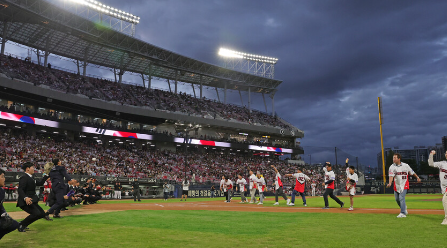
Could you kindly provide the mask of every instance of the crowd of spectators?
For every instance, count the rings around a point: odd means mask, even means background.
[[[44,85],[53,89],[72,94],[79,94],[91,98],[95,98],[127,105],[146,107],[156,110],[176,112],[210,118],[249,123],[255,125],[263,125],[277,127],[285,129],[294,129],[275,116],[256,110],[249,111],[246,107],[239,106],[231,104],[225,104],[217,101],[204,98],[200,99],[184,93],[174,94],[176,93],[154,89],[150,89],[134,85],[120,83],[110,80],[81,76],[81,75],[35,64],[28,60],[23,60],[9,56],[0,56],[0,72],[13,79],[18,79],[30,82],[36,85]]]
[[[95,140],[83,139],[71,141],[59,136],[47,134],[31,136],[24,130],[0,128],[0,166],[7,171],[18,172],[22,164],[27,161],[35,162],[37,172],[41,172],[45,163],[54,158],[60,158],[70,174],[98,176],[153,178],[180,182],[184,179],[185,171],[187,176],[192,182],[201,183],[218,183],[224,174],[235,180],[238,174],[248,176],[249,170],[262,172],[271,190],[274,181],[275,174],[269,165],[274,164],[283,175],[296,172],[296,167],[274,158],[268,158],[248,155],[247,153],[225,153],[211,149],[183,152],[162,151],[156,149],[142,148],[126,145],[111,144],[107,146],[100,144]],[[321,166],[309,166],[302,166],[303,172],[309,176],[317,185],[317,192],[323,193],[322,185],[324,178],[324,173]],[[341,186],[344,180],[344,166],[334,167]],[[291,187],[296,182],[292,179],[283,178],[285,185]],[[309,182],[306,187],[311,187]]]

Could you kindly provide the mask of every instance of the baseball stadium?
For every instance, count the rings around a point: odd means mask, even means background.
[[[439,179],[447,176],[447,163],[438,161],[443,159],[442,150],[430,154],[428,165],[440,168],[436,178],[421,181],[417,174],[395,154],[388,173],[379,180],[371,180],[362,168],[342,155],[335,164],[311,164],[303,161],[304,148],[299,144],[305,133],[275,113],[275,95],[283,82],[275,77],[275,67],[280,58],[244,53],[221,47],[218,53],[224,64],[218,66],[170,51],[135,37],[138,24],[145,19],[93,0],[0,0],[0,34],[1,38],[0,71],[0,169],[0,214],[0,247],[308,247],[446,247],[447,199],[445,185]],[[26,58],[13,53],[10,47],[19,47],[30,52]],[[253,107],[254,96],[262,100],[265,111]],[[74,63],[76,70],[67,69],[58,61]],[[111,77],[97,76],[97,70],[107,70]],[[140,83],[126,82],[126,75],[138,78]],[[165,84],[165,89],[157,88],[155,82]],[[229,100],[240,98],[241,104]],[[179,89],[189,89],[187,94]]]

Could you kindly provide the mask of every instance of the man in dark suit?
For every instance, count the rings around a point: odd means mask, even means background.
[[[5,186],[5,173],[4,171],[0,169],[0,240],[5,235],[13,231],[19,227],[19,223],[11,218],[10,218],[5,209],[3,205],[3,201],[5,200],[5,192],[3,188],[1,188]]]
[[[34,165],[28,161],[27,163],[23,164],[22,167],[26,174],[22,176],[19,180],[18,195],[17,207],[19,207],[30,215],[20,222],[19,229],[18,227],[19,232],[24,232],[28,225],[39,219],[44,218],[51,221],[52,219],[45,215],[44,211],[38,204],[39,197],[36,194],[36,185],[39,186],[43,185],[48,178],[47,174],[39,181],[36,182],[32,175],[34,174]]]
[[[52,184],[52,189],[56,198],[56,203],[44,214],[47,216],[54,213],[53,218],[62,218],[59,214],[61,209],[65,207],[65,201],[64,197],[68,191],[68,187],[65,183],[65,179],[73,182],[71,183],[76,183],[77,181],[71,178],[66,171],[65,165],[64,167],[59,159],[53,159],[53,164],[55,165],[51,170],[49,174]]]

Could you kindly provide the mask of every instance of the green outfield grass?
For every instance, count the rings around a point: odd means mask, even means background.
[[[370,214],[308,213],[274,213],[252,212],[196,211],[139,211],[138,210],[99,214],[72,216],[50,222],[40,220],[30,226],[31,230],[25,233],[14,232],[4,237],[0,242],[0,247],[158,247],[425,247],[446,247],[445,234],[447,230],[447,226],[441,226],[442,216],[438,215],[412,215],[404,219],[397,219],[395,215],[385,214]]]
[[[356,196],[354,199],[354,208],[380,208],[389,209],[398,208],[393,195],[369,195],[367,196]],[[441,201],[428,201],[426,200],[441,199],[442,195],[421,195],[409,194],[406,198],[408,209],[443,209]],[[135,202],[132,200],[101,200],[98,204],[134,203],[136,204],[141,203],[162,203],[167,204],[180,202],[180,198],[170,198],[167,202],[162,199],[143,199],[142,202]],[[324,201],[322,197],[307,197],[307,203],[308,207],[324,207]],[[186,202],[223,201],[224,197],[220,197],[216,198],[188,198]],[[23,211],[19,208],[17,208],[15,202],[5,202],[4,206],[7,212]],[[266,197],[267,201],[264,205],[269,206],[274,203],[274,197]],[[295,202],[297,207],[302,207],[302,202],[301,197],[297,197]],[[340,197],[341,200],[345,202],[347,207],[349,207],[349,197]],[[330,207],[338,207],[337,203],[329,198]],[[280,207],[285,207],[285,201],[280,197]],[[234,197],[232,201],[240,201],[240,197]],[[44,210],[48,209],[42,202],[40,204]]]

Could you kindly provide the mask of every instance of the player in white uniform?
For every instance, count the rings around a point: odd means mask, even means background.
[[[292,198],[291,203],[287,204],[290,206],[294,206],[295,201],[295,197],[297,194],[302,196],[303,204],[305,206],[307,206],[305,195],[304,190],[305,192],[305,183],[306,181],[310,181],[310,178],[306,175],[304,174],[300,168],[298,168],[297,171],[297,173],[293,174],[286,174],[285,177],[292,177],[296,179],[294,191],[293,189],[292,194]]]
[[[226,190],[227,196],[227,203],[230,203],[231,199],[232,192],[233,190],[233,186],[234,186],[232,181],[230,179],[226,178],[225,179],[224,189]]]
[[[222,178],[220,182],[220,188],[221,192],[224,192],[225,201],[223,202],[227,202],[227,195],[225,185],[225,176],[222,176]]]
[[[257,181],[257,177],[254,175],[253,171],[250,170],[249,173],[249,187],[251,199],[249,203],[254,203],[256,202],[256,198],[255,196],[257,188],[256,181]]]
[[[428,162],[429,166],[434,167],[439,169],[439,175],[442,193],[443,195],[442,201],[445,213],[445,217],[442,223],[440,224],[444,225],[447,225],[447,190],[446,192],[447,184],[447,161],[434,162],[433,157],[433,156],[436,152],[435,151],[431,151]],[[446,160],[447,158],[447,150],[445,154]]]
[[[259,201],[258,205],[263,205],[264,197],[264,192],[266,188],[266,185],[265,180],[261,175],[259,171],[257,173],[257,177],[256,184],[257,184],[260,196],[260,203]]]
[[[329,196],[334,200],[343,208],[345,202],[341,202],[338,197],[333,194],[333,192],[335,188],[335,174],[330,163],[331,162],[326,162],[325,166],[323,169],[325,173],[325,181],[322,186],[325,186],[325,191],[323,195],[325,206],[323,209],[329,209],[329,207],[328,196]]]
[[[401,211],[397,218],[405,218],[408,213],[406,205],[405,198],[408,188],[409,190],[409,185],[408,176],[412,175],[416,177],[419,183],[421,180],[408,164],[401,162],[401,155],[397,153],[393,155],[393,163],[389,169],[389,183],[386,187],[390,187],[394,179],[394,191],[395,199],[397,203],[401,209]]]
[[[311,187],[312,191],[311,196],[316,196],[316,185],[317,185],[314,180],[311,185]]]
[[[278,198],[278,196],[282,196],[287,203],[287,206],[290,202],[290,198],[289,200],[286,195],[283,191],[283,184],[281,180],[281,176],[279,172],[275,166],[273,165],[270,166],[275,170],[276,174],[275,179],[275,201],[274,205],[279,205]]]
[[[238,180],[236,182],[237,186],[238,185],[241,196],[241,203],[247,202],[247,200],[245,196],[246,189],[246,185],[247,183],[245,179],[240,175],[238,175]]]
[[[355,172],[355,167],[353,166],[349,166],[349,173],[347,177],[347,180],[349,187],[347,185],[347,191],[349,192],[350,200],[350,209],[349,207],[348,211],[353,211],[353,199],[355,195],[356,191],[356,184],[358,181],[358,176]]]

